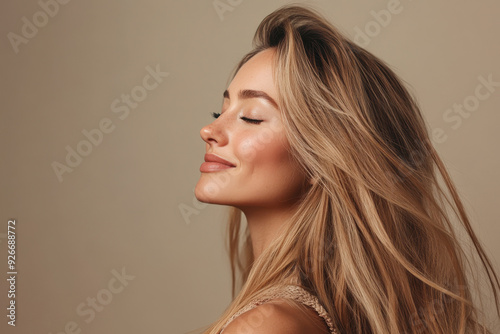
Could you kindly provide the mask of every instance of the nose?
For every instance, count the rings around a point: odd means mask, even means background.
[[[224,130],[220,128],[220,125],[215,123],[218,123],[216,119],[215,121],[203,127],[200,131],[201,138],[207,143],[211,145],[216,144],[221,145],[225,145],[227,141],[227,135]]]

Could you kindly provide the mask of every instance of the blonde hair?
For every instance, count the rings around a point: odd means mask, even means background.
[[[474,262],[461,246],[457,233],[463,231],[484,269],[491,287],[497,311],[500,315],[498,293],[500,283],[492,265],[471,227],[470,222],[452,181],[430,140],[417,103],[394,73],[385,63],[344,36],[315,10],[302,5],[285,5],[267,16],[260,24],[254,36],[254,49],[246,55],[236,67],[233,77],[242,65],[257,53],[269,48],[276,48],[274,74],[283,121],[291,148],[290,152],[313,182],[304,195],[292,219],[284,225],[286,229],[257,259],[253,257],[249,232],[241,228],[242,212],[236,208],[231,209],[228,227],[228,244],[233,283],[233,300],[222,316],[204,332],[217,334],[232,315],[249,302],[264,295],[269,288],[278,287],[291,277],[298,277],[300,285],[316,295],[332,319],[339,333],[453,333],[490,333],[480,320],[481,310],[474,305],[469,274]]]

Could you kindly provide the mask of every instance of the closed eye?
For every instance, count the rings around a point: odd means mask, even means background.
[[[249,123],[256,124],[260,124],[263,120],[250,119],[250,118],[245,117],[241,116],[243,117],[239,117],[243,120]]]
[[[259,124],[264,120],[251,119],[243,116],[239,118],[243,120],[246,122],[254,124]],[[222,114],[220,113],[212,112],[212,117],[216,119]]]

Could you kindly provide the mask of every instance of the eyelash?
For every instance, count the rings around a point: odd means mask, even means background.
[[[249,123],[255,124],[259,124],[264,120],[249,119],[251,118],[243,117],[242,115],[241,119]],[[221,114],[221,113],[212,112],[211,114],[213,118],[217,119]]]

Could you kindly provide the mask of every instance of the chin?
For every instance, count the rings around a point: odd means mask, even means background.
[[[200,189],[199,182],[195,187],[194,193],[197,200],[201,202],[207,203],[207,198],[205,193],[201,190]]]
[[[220,190],[216,188],[210,186],[210,184],[209,184],[198,182],[198,184],[196,185],[194,193],[197,200],[204,203],[215,204],[222,204],[218,199],[217,192],[220,192]]]

